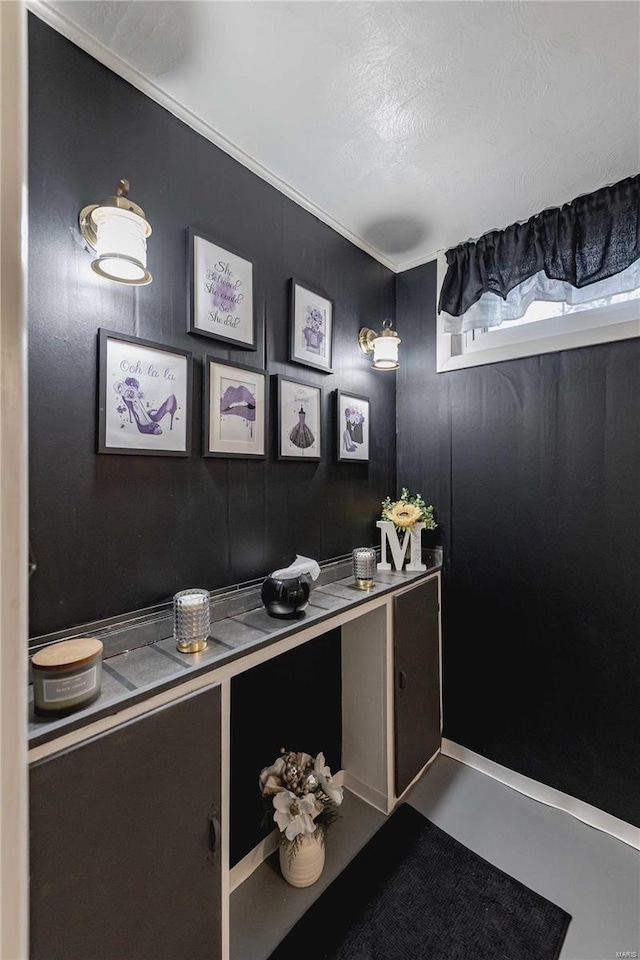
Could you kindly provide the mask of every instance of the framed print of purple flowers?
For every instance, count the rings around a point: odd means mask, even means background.
[[[326,310],[307,304],[306,309],[306,314],[301,332],[299,347],[316,356],[324,358],[325,354],[326,334],[325,335],[326,321]]]
[[[333,317],[333,300],[292,278],[291,285],[290,347],[290,360],[328,373],[332,373]]]

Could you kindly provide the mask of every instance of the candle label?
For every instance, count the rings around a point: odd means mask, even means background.
[[[43,693],[43,699],[45,703],[54,703],[71,699],[95,691],[97,683],[97,667],[94,666],[87,670],[70,677],[42,681]]]

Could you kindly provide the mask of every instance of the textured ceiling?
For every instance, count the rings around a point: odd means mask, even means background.
[[[171,2],[77,0],[36,3],[33,9],[129,79],[146,78],[138,84],[195,126],[382,259],[400,270],[436,251],[640,171],[640,4],[626,0],[550,2],[356,2]],[[123,61],[111,60],[105,48]]]

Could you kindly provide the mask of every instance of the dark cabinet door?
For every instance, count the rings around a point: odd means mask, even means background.
[[[31,895],[31,960],[218,960],[221,955],[220,932],[221,859],[215,841],[217,823],[212,820],[220,805],[220,687],[214,687],[174,702],[68,750],[33,765],[30,771]]]
[[[395,724],[395,762],[396,794],[400,795],[440,746],[441,739],[438,592],[437,578],[434,578],[394,599],[394,667],[395,685],[394,702]]]

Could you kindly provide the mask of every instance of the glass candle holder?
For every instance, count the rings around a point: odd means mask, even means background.
[[[367,590],[371,589],[374,585],[374,574],[376,567],[376,550],[372,547],[361,547],[353,550],[352,556],[353,560],[353,573],[356,587],[360,589]]]
[[[174,596],[173,601],[174,623],[174,638],[177,644],[177,649],[183,653],[196,653],[206,648],[210,625],[210,616],[209,595],[208,590],[194,588],[181,591]]]

